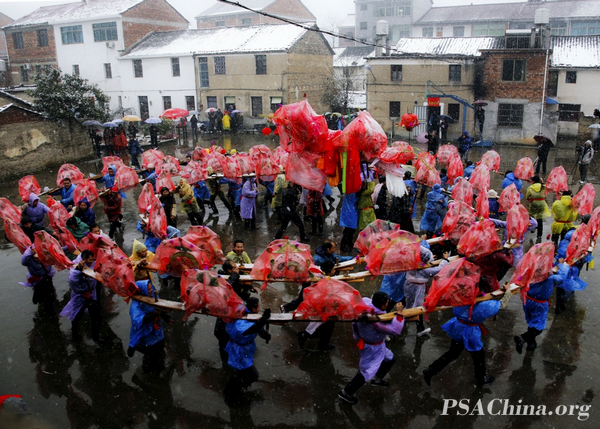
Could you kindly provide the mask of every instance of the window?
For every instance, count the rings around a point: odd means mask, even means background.
[[[72,66],[73,72],[72,70],[73,75],[79,76],[80,74],[80,70],[79,65],[74,65]]]
[[[518,60],[503,60],[502,77],[502,81],[525,81],[526,60],[522,59]]]
[[[139,107],[140,113],[140,117],[144,120],[148,119],[149,115],[149,108],[148,97],[146,96],[138,96]]]
[[[24,47],[24,43],[23,36],[22,32],[16,32],[12,34],[13,38],[13,41],[14,49],[23,49]]]
[[[522,49],[529,48],[531,44],[531,34],[522,34],[520,35],[511,35],[506,37],[506,49]]]
[[[365,20],[365,22],[360,22],[360,30],[367,30],[368,28],[368,24]]]
[[[186,109],[189,111],[196,110],[195,107],[195,97],[193,96],[185,96],[186,104]]]
[[[134,77],[137,78],[142,78],[143,76],[143,71],[142,60],[140,59],[134,59],[133,61],[134,73]]]
[[[454,26],[453,29],[453,37],[464,37],[464,26]]]
[[[225,25],[225,21],[216,21],[215,24],[216,27],[224,27]]]
[[[550,97],[556,97],[557,95],[558,82],[559,72],[556,70],[550,70],[548,74],[547,95]]]
[[[278,108],[279,110],[280,105],[283,104],[283,100],[282,97],[270,97],[270,108],[272,112],[275,112]]]
[[[368,5],[366,4],[361,4],[360,6],[360,10],[363,11],[368,10]]]
[[[373,3],[373,17],[398,16],[407,16],[411,15],[411,6],[412,0],[397,0],[393,1],[381,1]]]
[[[436,27],[436,37],[443,37],[443,27]]]
[[[551,35],[554,36],[565,36],[568,34],[567,31],[567,22],[565,21],[558,21],[550,20]]]
[[[42,71],[42,66],[40,65],[35,65],[35,68],[36,74],[41,75]]]
[[[473,37],[482,36],[503,36],[505,32],[505,23],[484,23],[480,24],[473,24]]]
[[[112,77],[112,71],[111,64],[109,63],[104,63],[105,74],[105,78],[107,79],[111,79]]]
[[[118,40],[118,36],[116,22],[108,22],[106,23],[100,23],[92,25],[94,37],[94,41],[97,42],[107,41],[114,40]]]
[[[171,58],[172,74],[173,77],[179,77],[180,75],[180,63],[179,58]]]
[[[401,37],[411,37],[411,25],[394,25],[389,27],[389,31],[390,43],[394,44],[398,42]]]
[[[47,29],[38,29],[37,32],[38,46],[41,47],[47,47],[48,45],[48,36]]]
[[[204,87],[205,88],[209,87],[209,80],[208,61],[207,57],[201,57],[199,58],[198,59],[198,67],[200,83],[200,87]]]
[[[163,110],[166,110],[171,108],[172,107],[171,96],[164,96],[162,97],[163,101]]]
[[[452,82],[461,82],[461,65],[449,65],[449,81]]]
[[[253,117],[258,117],[258,116],[263,114],[263,110],[262,97],[258,96],[259,97],[251,97],[251,109],[252,109],[251,113]]]
[[[226,70],[225,57],[223,56],[217,56],[219,57],[214,57],[214,66],[215,74],[219,74],[223,75],[226,74]]]
[[[267,59],[266,55],[255,55],[255,71],[257,75],[266,75],[267,73]]]
[[[577,72],[575,71],[567,71],[566,74],[565,83],[572,84],[576,84],[577,78]]]
[[[498,111],[498,126],[505,127],[522,128],[523,119],[524,105],[522,104],[499,104]]]
[[[21,81],[24,82],[28,82],[29,80],[28,69],[26,66],[22,65],[21,67],[20,65]]]
[[[452,120],[459,121],[460,117],[460,104],[458,103],[449,103],[448,106],[448,115],[454,119]]]
[[[558,109],[559,113],[559,121],[574,122],[579,122],[580,111],[581,105],[571,104],[560,104]]]
[[[230,111],[235,110],[236,110],[236,97],[234,96],[226,96],[225,95],[224,100],[225,109]]]
[[[433,27],[423,27],[422,30],[422,37],[433,37]]]
[[[210,108],[217,108],[217,97],[215,96],[207,96],[207,107]]]
[[[575,36],[590,35],[600,35],[600,21],[582,21],[578,22],[571,22],[571,35]]]
[[[391,65],[391,81],[397,82],[401,82],[402,80],[402,65]]]
[[[72,44],[83,43],[83,34],[81,25],[77,25],[75,26],[71,26],[61,27],[61,34],[62,44],[66,45],[67,44]]]
[[[242,20],[242,25],[252,25],[252,18],[245,18],[243,19]]]
[[[400,107],[401,103],[398,101],[393,101],[389,102],[389,117],[392,118],[398,118],[401,116],[400,113]]]

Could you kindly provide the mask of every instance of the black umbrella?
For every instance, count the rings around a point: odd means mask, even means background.
[[[444,119],[449,123],[454,123],[454,118],[451,117],[451,116],[443,114],[444,115],[438,115],[439,120],[440,119]]]
[[[539,144],[543,144],[547,141],[554,146],[554,142],[548,137],[542,134],[538,134],[533,137],[535,141]]]
[[[488,105],[488,102],[483,100],[477,100],[472,103],[473,105],[477,105],[486,106]]]

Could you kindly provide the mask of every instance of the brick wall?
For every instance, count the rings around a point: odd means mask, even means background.
[[[485,89],[485,98],[489,100],[493,101],[499,98],[516,99],[526,99],[533,102],[539,102],[543,95],[544,65],[546,58],[546,52],[543,50],[536,50],[528,49],[526,50],[515,50],[489,51],[484,53],[485,61],[483,82]],[[502,74],[503,61],[511,59],[526,59],[526,75],[524,81],[502,81]]]
[[[5,111],[1,112],[1,117],[0,121],[4,127],[4,125],[21,123],[30,122],[36,122],[40,121],[40,116],[36,114],[13,107],[11,107]]]
[[[304,5],[300,0],[276,0],[264,9],[265,12],[275,15],[286,17],[292,17],[296,19],[300,19],[310,21],[316,21],[316,17]]]
[[[187,29],[189,24],[185,18],[181,15],[169,4],[163,0],[147,0],[122,13],[125,49],[130,46],[145,35],[152,31],[166,31]]]
[[[25,63],[39,64],[42,63],[56,63],[56,48],[53,30],[51,26],[37,26],[35,27],[18,27],[5,30],[9,59],[13,65],[17,65]],[[48,47],[38,47],[37,29],[46,29],[48,38]],[[15,49],[14,44],[13,33],[21,32],[23,36],[24,49]]]

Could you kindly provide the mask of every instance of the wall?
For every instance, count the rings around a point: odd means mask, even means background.
[[[575,104],[580,104],[583,115],[592,115],[594,110],[600,107],[600,102],[597,91],[590,91],[591,88],[598,88],[600,84],[600,69],[561,69],[559,72],[557,93],[557,97],[553,97],[560,103]],[[577,80],[575,84],[566,83],[566,71],[577,71]]]
[[[240,8],[239,13],[222,15],[215,15],[203,17],[196,17],[197,28],[212,28],[216,27],[216,22],[224,22],[226,27],[233,27],[264,24],[273,24],[277,25],[282,24],[282,21],[274,18],[251,12],[247,12]],[[304,5],[300,0],[276,0],[270,5],[264,8],[263,11],[270,14],[278,16],[286,17],[298,22],[316,22],[316,18]],[[251,19],[251,23],[245,24],[241,21]]]
[[[0,162],[3,167],[0,171],[0,180],[19,177],[44,169],[55,167],[65,163],[71,163],[93,155],[93,148],[86,130],[78,125],[73,127],[63,126],[51,121],[42,120],[33,122],[25,122],[0,126]]]
[[[125,49],[130,46],[145,35],[152,31],[167,31],[172,30],[187,29],[189,24],[187,20],[181,15],[169,4],[163,0],[147,0],[122,13]]]
[[[22,83],[20,66],[24,64],[31,64],[31,70],[29,70],[29,84],[33,83],[33,76],[35,73],[35,65],[57,65],[57,58],[55,37],[52,26],[39,25],[41,26],[16,27],[5,29],[7,47],[11,68],[11,85],[17,85]],[[38,47],[37,29],[46,29],[48,37],[48,47]],[[24,49],[15,49],[12,33],[22,32],[23,37]]]
[[[382,126],[388,133],[392,127],[392,122],[389,117],[389,102],[394,101],[400,101],[401,114],[413,112],[414,106],[423,106],[426,101],[427,81],[431,80],[447,94],[451,94],[472,101],[473,97],[472,86],[475,66],[473,60],[454,60],[448,61],[412,59],[408,58],[392,58],[368,60],[373,73],[367,73],[367,108],[371,114]],[[458,138],[462,131],[462,123],[464,112],[461,104],[459,121],[450,125],[448,132],[448,139]],[[460,83],[449,82],[449,64],[462,64]],[[402,82],[391,82],[391,65],[402,65]],[[466,130],[473,133],[473,113],[472,109],[467,109]],[[450,98],[441,98],[442,108],[442,113],[447,113],[447,103],[458,103]],[[407,139],[410,135],[403,128],[396,127],[393,133]],[[437,90],[431,88],[432,92]]]

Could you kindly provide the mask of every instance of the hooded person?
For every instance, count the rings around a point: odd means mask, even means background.
[[[339,398],[350,404],[355,404],[359,401],[354,395],[358,389],[368,382],[372,385],[382,387],[388,387],[390,383],[383,379],[391,369],[396,360],[394,354],[386,347],[385,338],[389,335],[400,335],[404,326],[404,320],[402,316],[402,308],[401,305],[398,309],[398,314],[391,323],[375,322],[354,322],[352,326],[354,339],[359,341],[357,345],[360,351],[359,371],[354,377],[338,394]],[[375,315],[384,314],[389,304],[389,299],[387,294],[383,292],[375,292],[372,298],[363,298],[363,302],[370,307]]]
[[[471,147],[472,139],[467,131],[465,130],[458,139],[459,146],[458,150],[461,158],[464,162],[468,162],[468,157]]]
[[[267,308],[256,322],[244,319],[238,319],[227,323],[225,328],[230,340],[225,349],[228,355],[228,365],[237,371],[228,382],[224,393],[229,400],[239,401],[242,389],[249,386],[258,379],[259,374],[254,364],[254,356],[256,349],[256,337],[259,336],[268,343],[272,337],[265,329],[271,314],[271,310]],[[258,298],[252,297],[246,301],[246,313],[257,314],[260,309],[260,304]]]
[[[362,231],[366,227],[377,219],[375,214],[374,205],[371,197],[374,191],[376,185],[374,181],[363,181],[361,189],[358,193],[357,210],[358,208],[358,229]]]
[[[354,244],[354,235],[358,227],[358,220],[359,216],[357,207],[358,197],[358,193],[350,193],[343,196],[341,212],[339,218],[339,226],[344,228],[342,232],[342,238],[340,244],[340,249],[344,252],[351,252]]]
[[[194,226],[203,224],[204,216],[204,205],[202,204],[201,209],[194,195],[193,188],[188,184],[186,180],[181,178],[178,186],[176,189],[180,198],[180,205],[182,212],[187,215],[192,225]]]
[[[554,288],[564,281],[568,275],[569,267],[566,263],[562,263],[562,258],[558,266],[558,273],[548,276],[544,281],[531,284],[527,293],[525,302],[523,306],[525,317],[528,327],[527,331],[519,336],[514,337],[517,352],[521,355],[523,346],[527,342],[527,351],[533,351],[537,346],[535,339],[545,328],[547,319],[550,298],[554,292]]]
[[[145,180],[150,183],[151,183],[154,189],[154,192],[156,192],[156,183],[157,177],[154,164],[149,164],[147,167],[147,171],[145,174]]]
[[[426,233],[430,237],[438,234],[441,230],[444,218],[446,214],[447,207],[447,203],[445,198],[441,191],[441,187],[439,184],[435,184],[432,189],[427,195],[427,200],[426,202],[425,211],[421,220],[420,229],[420,233]]]
[[[176,228],[177,226],[177,207],[174,195],[171,193],[167,187],[162,187],[160,190],[160,194],[159,198],[163,206],[167,220],[167,224]]]
[[[440,272],[443,267],[449,262],[448,259],[449,254],[446,250],[443,254],[443,260],[436,266],[418,270],[413,270],[406,272],[406,280],[404,284],[404,291],[406,303],[406,308],[413,308],[423,306],[427,284],[431,278]],[[433,253],[421,244],[420,251],[421,262],[425,265],[433,261]],[[430,332],[431,328],[425,328],[423,315],[420,315],[417,324],[417,336],[421,336]]]
[[[89,227],[96,223],[95,213],[90,207],[89,201],[85,197],[81,199],[75,212],[75,216],[77,217]]]
[[[585,264],[592,262],[594,257],[590,252],[587,255],[581,258],[575,263],[569,267],[568,271],[563,281],[556,285],[556,298],[555,313],[559,314],[566,309],[566,302],[574,295],[575,291],[583,290],[587,287],[587,283],[580,279],[579,275]],[[555,263],[560,263],[560,261],[565,259],[567,250],[573,235],[576,230],[575,228],[571,228],[565,235],[564,239],[560,241],[557,251]]]
[[[522,186],[523,185],[521,180],[515,177],[513,171],[508,169],[505,173],[505,177],[502,182],[501,186],[502,190],[503,190],[512,184],[515,184],[516,187],[519,192],[520,193]],[[520,195],[521,199],[523,196],[521,193]]]
[[[536,175],[532,179],[533,184],[529,186],[526,192],[526,196],[525,196],[529,203],[529,215],[536,220],[538,224],[537,229],[537,238],[541,239],[543,235],[543,219],[552,216],[545,198],[544,186],[542,185],[540,177]]]
[[[23,216],[27,217],[35,224],[41,227],[45,226],[44,225],[44,220],[49,211],[49,209],[45,204],[41,203],[40,198],[34,193],[30,193],[29,200],[27,205],[22,212]]]
[[[37,255],[34,245],[31,245],[26,249],[21,258],[21,264],[26,267],[28,271],[27,278],[27,283],[20,283],[24,286],[33,288],[33,295],[32,300],[33,304],[54,302],[56,299],[56,292],[53,283],[53,277],[55,273],[53,266],[47,266],[41,263]]]
[[[132,249],[132,253],[129,259],[132,261],[134,267],[133,271],[136,282],[142,280],[152,280],[151,272],[144,269],[149,263],[151,263],[154,257],[154,253],[149,251],[146,246],[139,241],[134,238]]]
[[[287,186],[288,181],[286,179],[284,171],[282,166],[280,166],[280,173],[276,177],[274,184],[273,197],[271,203],[271,207],[275,212],[279,220],[281,220],[281,216],[282,198],[283,192]]]
[[[244,228],[247,230],[256,229],[256,199],[258,192],[255,177],[251,177],[246,179],[242,187],[242,197],[240,207],[240,214],[244,222]]]
[[[117,168],[114,164],[111,164],[108,168],[108,173],[95,181],[98,183],[102,183],[104,184],[106,189],[108,189],[112,188],[115,184]]]
[[[466,166],[463,171],[463,175],[467,180],[470,179],[471,175],[473,172],[475,168],[475,166],[472,161],[467,161],[466,164]]]
[[[107,193],[100,194],[100,198],[104,204],[104,211],[110,223],[109,237],[112,239],[117,229],[122,229],[122,225],[121,221],[123,217],[121,212],[122,208],[122,199],[116,186],[112,186]]]
[[[77,241],[80,242],[82,238],[86,236],[90,231],[88,225],[83,222],[76,216],[73,216],[66,221],[66,227]]]
[[[575,227],[573,223],[577,217],[578,212],[573,209],[571,205],[572,193],[569,189],[562,192],[561,198],[553,203],[551,211],[554,221],[551,226],[552,240],[557,248],[558,246],[559,238],[564,239],[565,235],[570,229]]]
[[[161,322],[161,318],[170,323],[170,316],[145,303],[137,300],[132,300],[130,308],[131,327],[129,345],[127,352],[128,357],[133,357],[134,353],[138,351],[144,354],[146,358],[158,357],[164,349],[164,334]],[[159,298],[155,288],[151,280],[136,281],[136,285],[141,295],[147,296],[155,299]]]
[[[594,151],[591,140],[587,140],[584,145],[578,148],[578,155],[579,153],[578,162],[580,174],[580,179],[579,183],[582,184],[586,183],[587,179],[587,173],[589,165],[592,160],[594,155]]]
[[[83,273],[84,269],[94,270],[95,264],[95,258],[93,254],[90,250],[84,250],[73,262],[75,265],[69,270],[69,287],[71,292],[71,296],[69,301],[60,314],[60,316],[68,318],[72,323],[72,340],[78,342],[80,339],[79,324],[87,308],[91,320],[92,337],[95,342],[102,343],[100,336],[101,314],[97,296],[97,281]]]
[[[432,377],[441,371],[448,365],[459,357],[463,350],[470,352],[473,362],[477,384],[482,385],[494,382],[494,376],[486,375],[485,352],[481,339],[481,335],[486,332],[482,324],[485,320],[497,314],[500,309],[506,306],[512,294],[506,293],[502,301],[490,300],[478,303],[473,306],[461,306],[453,308],[454,317],[441,327],[451,339],[451,344],[449,350],[429,366],[423,370],[424,379],[427,385],[431,384]]]
[[[28,237],[31,241],[33,243],[35,239],[35,232],[40,231],[45,231],[52,234],[51,230],[33,223],[27,216],[22,216],[21,221],[19,225],[23,231]]]
[[[313,258],[314,263],[319,267],[326,263],[330,263],[334,266],[341,262],[349,261],[355,257],[351,256],[342,256],[335,253],[336,244],[331,241],[325,241],[323,244],[317,247],[315,254]]]

